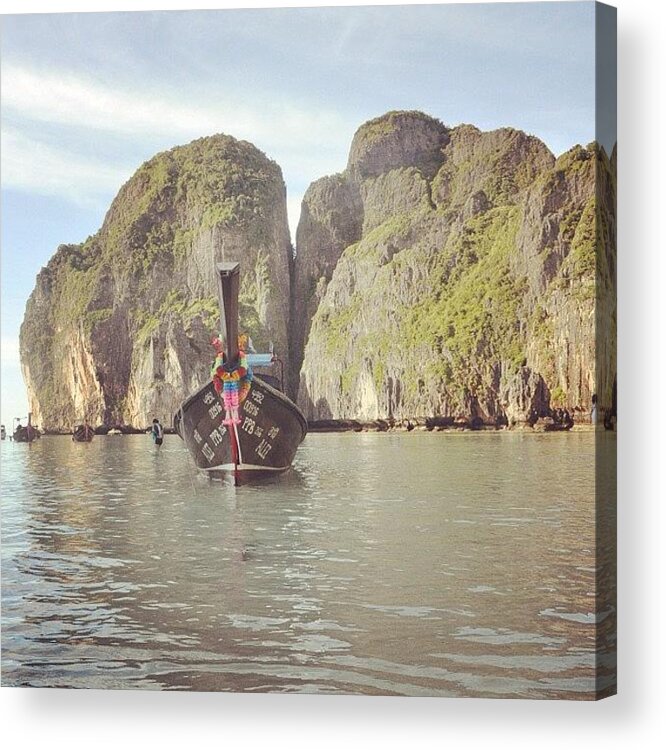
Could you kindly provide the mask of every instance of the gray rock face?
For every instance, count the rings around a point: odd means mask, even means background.
[[[551,405],[589,411],[592,394],[597,392],[601,409],[610,404],[616,369],[615,151],[610,158],[594,144],[575,147],[556,159],[540,140],[509,127],[486,133],[468,124],[450,128],[420,112],[393,112],[362,125],[353,138],[345,172],[314,181],[304,196],[295,257],[289,239],[284,185],[279,167],[250,144],[219,134],[155,156],[137,171],[115,198],[99,232],[80,245],[62,245],[39,275],[27,307],[20,338],[21,360],[35,422],[49,430],[66,429],[85,418],[97,423],[144,425],[155,415],[167,422],[182,400],[207,380],[213,353],[208,341],[218,326],[219,311],[213,268],[218,260],[242,261],[241,324],[261,350],[272,342],[286,366],[288,395],[297,398],[309,418],[424,424],[426,418],[464,424],[503,418],[520,425],[534,412],[546,414]]]
[[[449,141],[442,153],[442,165],[432,183],[433,202],[439,207],[458,209],[477,193],[483,190],[487,201],[490,196],[493,205],[514,204],[523,190],[533,182],[537,175],[554,164],[554,157],[543,143],[536,138],[510,128],[503,128],[495,131],[483,132],[470,125],[461,125],[449,131]]]
[[[209,344],[212,333],[220,328],[214,267],[219,260],[242,261],[241,322],[260,349],[272,342],[285,361],[289,359],[288,329],[293,255],[287,224],[285,187],[279,167],[250,144],[219,134],[158,155],[140,168],[114,199],[100,231],[80,246],[62,246],[39,275],[28,304],[20,338],[21,358],[32,411],[38,424],[51,430],[68,429],[85,418],[95,423],[145,425],[156,415],[168,423],[184,397],[206,382],[214,352]]]
[[[500,381],[500,402],[510,425],[525,424],[533,413],[540,418],[547,415],[550,407],[550,394],[547,386],[542,377],[527,367],[522,367],[516,372],[509,371]]]
[[[343,250],[360,240],[362,236],[392,217],[431,205],[429,181],[422,174],[432,175],[441,163],[441,148],[448,140],[448,131],[438,120],[417,112],[393,112],[362,125],[354,136],[345,172],[318,180],[309,187],[304,197],[296,238],[298,258],[294,270],[294,285],[292,345],[292,381],[298,382],[304,350],[312,320]]]
[[[363,206],[357,185],[344,175],[335,175],[315,181],[305,193],[296,235],[296,246],[301,248],[299,257],[294,265],[290,347],[291,351],[290,372],[296,395],[304,347],[310,328],[310,323],[325,292],[326,285],[344,248],[352,244],[360,237],[363,223]]]
[[[357,186],[361,204],[346,205],[346,225],[362,228],[345,248],[312,233],[304,223],[299,228],[295,275],[317,290],[316,303],[302,309],[299,323],[305,330],[298,402],[311,419],[409,419],[422,416],[449,416],[492,421],[501,416],[519,424],[533,411],[546,414],[551,404],[587,410],[593,393],[598,393],[601,405],[608,405],[615,375],[615,301],[614,178],[611,162],[597,146],[576,147],[556,160],[541,141],[509,127],[485,134],[469,124],[450,129],[423,115],[393,113],[360,127],[352,143],[347,170],[335,179]],[[335,197],[318,195],[318,214],[336,216]],[[310,258],[327,255],[327,267],[316,268]]]
[[[357,183],[406,166],[413,166],[427,175],[433,175],[441,162],[441,151],[449,138],[447,129],[437,120],[419,112],[392,112],[370,121],[359,128],[352,141],[346,173]]]

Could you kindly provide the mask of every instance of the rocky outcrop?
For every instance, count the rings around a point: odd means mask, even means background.
[[[219,134],[161,154],[146,162],[119,191],[99,232],[81,245],[61,246],[40,274],[27,306],[20,337],[21,359],[34,420],[49,430],[68,429],[85,418],[94,423],[145,425],[156,415],[167,423],[184,397],[206,381],[213,352],[208,343],[220,320],[213,264],[223,260],[242,260],[241,315],[243,326],[261,349],[271,343],[288,360],[288,331],[292,253],[287,224],[285,187],[279,167],[250,144]]]
[[[350,150],[347,167],[343,173],[318,180],[309,187],[304,197],[296,236],[297,258],[294,274],[292,369],[294,380],[299,376],[305,346],[313,317],[325,293],[327,284],[344,249],[357,242],[365,234],[394,216],[411,211],[421,205],[430,205],[429,184],[423,175],[433,175],[441,159],[441,149],[448,139],[448,131],[440,122],[419,112],[391,112],[386,115],[366,123],[355,133]]]
[[[330,278],[343,250],[357,240],[361,235],[363,220],[363,207],[357,186],[341,174],[330,177],[325,177],[313,183],[306,192],[302,204],[301,213],[296,235],[296,245],[302,249],[294,267],[290,346],[292,355],[290,363],[291,381],[298,384],[304,346],[310,329],[310,323],[325,292],[327,282]]]
[[[306,221],[299,224],[295,277],[303,297],[294,301],[304,335],[294,342],[294,360],[300,362],[300,342],[304,344],[298,401],[310,419],[406,419],[421,416],[460,416],[471,420],[525,422],[533,413],[546,414],[551,404],[587,410],[595,391],[602,405],[609,404],[615,370],[615,299],[614,180],[612,164],[598,146],[575,147],[557,160],[540,140],[509,128],[486,133],[466,124],[450,129],[420,113],[392,113],[362,126],[353,139],[346,171],[330,179],[356,197],[339,205],[334,191],[308,193],[303,210],[327,218],[329,233],[313,232]],[[344,241],[335,219],[343,215],[348,232]]]
[[[358,183],[407,166],[413,166],[425,175],[431,177],[435,174],[441,163],[441,151],[449,140],[449,132],[439,121],[420,112],[412,111],[389,112],[389,113],[367,122],[356,131],[351,145],[346,172],[350,179]]]
[[[219,310],[213,269],[216,260],[242,261],[241,324],[261,350],[273,342],[286,366],[287,390],[312,420],[346,420],[360,424],[437,426],[519,423],[547,414],[551,406],[589,411],[592,394],[597,392],[601,409],[611,404],[616,366],[615,160],[594,144],[575,147],[556,159],[539,139],[508,127],[486,133],[469,124],[451,128],[420,112],[392,112],[362,125],[354,136],[345,172],[314,181],[304,196],[294,255],[287,227],[285,189],[279,167],[249,143],[219,134],[158,155],[142,166],[115,198],[98,233],[79,245],[62,245],[39,275],[27,307],[20,338],[21,359],[34,421],[48,430],[68,429],[84,419],[97,423],[142,426],[156,415],[167,423],[183,398],[207,380],[212,353],[208,341],[218,325]]]
[[[550,393],[546,384],[542,377],[525,366],[514,372],[511,367],[500,381],[499,395],[501,408],[508,424],[525,424],[532,416],[539,417],[544,417],[548,415],[550,408]]]

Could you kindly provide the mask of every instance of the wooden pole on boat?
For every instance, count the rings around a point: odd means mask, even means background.
[[[236,262],[223,262],[217,264],[217,271],[218,291],[221,314],[221,330],[224,340],[226,362],[230,364],[238,361],[239,299],[240,264]],[[240,483],[238,467],[239,463],[239,449],[236,425],[230,425],[228,431],[231,444],[232,457],[234,464],[234,483],[237,487]]]
[[[236,262],[232,263],[217,263],[218,290],[221,313],[221,331],[223,335],[227,362],[231,363],[236,361],[238,357],[238,338],[239,298],[240,264]]]

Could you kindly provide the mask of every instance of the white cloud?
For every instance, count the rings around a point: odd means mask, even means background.
[[[60,148],[30,138],[11,128],[3,128],[1,137],[2,153],[2,182],[4,186],[46,195],[52,195],[67,199],[80,205],[97,207],[102,199],[116,192],[132,173],[132,168],[122,167],[84,158]]]
[[[197,100],[193,93],[164,91],[157,93],[151,88],[119,89],[101,81],[66,72],[47,72],[7,65],[1,70],[3,111],[39,122],[63,125],[131,136],[172,136],[177,139],[198,137],[218,132],[226,132],[236,137],[251,140],[264,149],[299,145],[306,150],[326,144],[347,143],[350,124],[335,110],[317,110],[285,101],[282,97],[262,98],[249,107],[246,91],[221,93],[219,81],[208,91],[199,93]]]
[[[37,141],[18,129],[16,123],[27,122],[66,128],[69,145],[79,133],[90,139],[90,130],[98,133],[101,147],[105,137],[121,137],[144,149],[148,158],[167,144],[178,145],[194,138],[221,132],[252,142],[280,165],[290,192],[320,177],[343,169],[351,136],[358,123],[347,120],[336,111],[315,109],[284,100],[281,96],[255,98],[249,105],[247,94],[220,93],[219,83],[208,92],[191,93],[160,91],[150,88],[117,88],[103,81],[66,72],[42,71],[6,64],[1,71],[3,115],[7,124],[2,132],[2,179],[6,186],[67,198],[83,205],[98,205],[100,196],[108,199],[140,164],[118,164],[84,157],[72,152],[72,145],[62,146],[56,128],[42,127]],[[294,234],[296,211],[290,210],[290,220]],[[292,208],[301,201],[298,195],[289,201]]]
[[[9,65],[2,70],[3,109],[37,121],[70,125],[126,134],[165,132],[191,133],[197,126],[207,128],[215,127],[206,114],[189,108],[174,107],[153,97],[110,89],[102,82],[84,78],[68,73],[56,73],[38,72]]]

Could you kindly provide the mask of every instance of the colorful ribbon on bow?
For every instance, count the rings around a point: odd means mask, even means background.
[[[251,369],[248,362],[247,355],[242,346],[247,341],[247,337],[242,335],[239,339],[239,346],[238,359],[232,363],[225,362],[224,347],[222,341],[217,337],[213,339],[212,343],[216,350],[216,356],[211,371],[211,375],[215,390],[218,395],[222,394],[222,398],[225,410],[224,425],[240,424],[239,410],[240,406],[248,395],[253,377]]]

